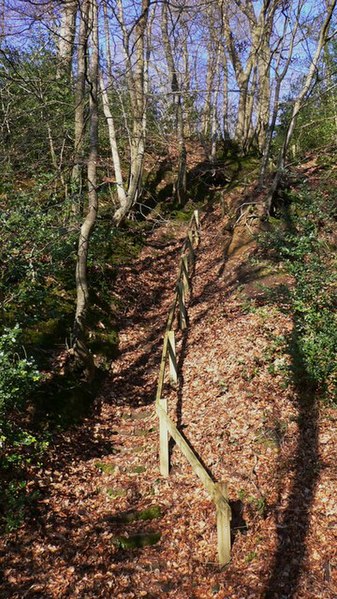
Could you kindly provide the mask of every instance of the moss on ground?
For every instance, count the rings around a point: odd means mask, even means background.
[[[121,549],[128,550],[143,548],[149,546],[151,546],[159,542],[161,537],[161,533],[157,532],[146,532],[140,533],[126,537],[127,536],[118,536],[113,539],[113,544],[114,544]]]

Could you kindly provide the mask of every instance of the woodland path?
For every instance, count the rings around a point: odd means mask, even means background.
[[[319,413],[314,406],[303,403],[292,386],[284,387],[284,375],[279,367],[287,357],[279,348],[278,339],[291,333],[291,318],[272,307],[263,305],[263,293],[258,285],[262,278],[269,284],[270,278],[246,261],[254,251],[254,243],[245,243],[224,259],[225,235],[220,213],[216,210],[202,216],[202,240],[198,253],[189,312],[190,328],[178,341],[181,369],[177,408],[172,411],[189,441],[216,479],[228,481],[232,508],[234,540],[231,565],[221,570],[217,564],[214,507],[179,451],[173,448],[171,476],[162,480],[158,468],[158,424],[153,405],[166,316],[172,300],[180,248],[186,228],[168,224],[155,230],[134,265],[122,268],[115,290],[125,308],[120,318],[120,355],[112,364],[112,370],[92,415],[76,428],[60,435],[51,452],[49,470],[37,473],[42,496],[31,522],[7,537],[2,556],[4,578],[0,597],[72,598],[155,598],[159,597],[241,599],[269,597],[302,599],[337,598],[336,517],[333,492],[336,457],[333,453],[333,420],[328,408]],[[162,533],[159,543],[130,551],[115,539],[141,532]],[[162,514],[153,520],[127,522],[120,517],[131,510],[138,513],[154,505]],[[172,407],[175,395],[168,397]]]

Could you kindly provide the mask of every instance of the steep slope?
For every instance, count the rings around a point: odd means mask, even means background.
[[[271,290],[290,283],[283,272],[249,262],[257,247],[251,236],[252,223],[241,220],[233,229],[217,208],[202,215],[202,242],[199,248],[189,307],[190,327],[177,337],[181,373],[178,391],[168,393],[170,410],[189,441],[216,479],[228,482],[233,515],[233,543],[231,564],[222,570],[217,564],[214,507],[178,449],[173,446],[171,476],[162,480],[158,468],[158,425],[154,410],[154,399],[165,319],[172,297],[180,246],[185,229],[168,224],[154,232],[135,265],[121,270],[116,290],[125,312],[120,318],[120,356],[111,364],[111,372],[93,415],[76,428],[60,435],[52,450],[49,469],[38,473],[41,496],[33,521],[3,539],[2,558],[4,573],[1,597],[131,597],[224,598],[232,599],[265,597],[307,599],[336,597],[336,515],[334,504],[336,449],[333,445],[333,426],[337,412],[327,406],[319,408],[286,380],[285,370],[290,359],[285,341],[292,331],[291,315],[267,303],[263,282]]]

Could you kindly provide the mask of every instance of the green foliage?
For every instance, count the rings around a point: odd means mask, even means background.
[[[264,238],[265,247],[269,249],[277,260],[281,260],[289,273],[294,277],[295,285],[290,291],[290,306],[294,316],[294,329],[289,348],[293,358],[292,363],[293,374],[297,383],[301,381],[319,389],[321,393],[330,394],[337,400],[337,366],[336,359],[337,345],[336,286],[337,279],[335,253],[329,242],[329,235],[334,229],[337,212],[336,205],[336,191],[331,189],[328,194],[304,191],[293,197],[288,217],[289,228],[285,230],[278,228],[271,234],[267,234]]]
[[[25,401],[28,397],[38,386],[41,376],[33,359],[28,357],[20,341],[22,333],[18,325],[11,328],[4,328],[0,337],[0,445],[1,449],[0,463],[3,479],[0,495],[0,505],[2,513],[1,521],[6,531],[11,531],[21,525],[24,516],[27,500],[31,501],[34,497],[27,492],[24,478],[24,470],[32,461],[36,462],[43,454],[49,442],[39,440],[27,430],[25,430],[17,423],[19,410],[23,410]],[[13,412],[17,415],[13,419]]]
[[[1,166],[5,176],[22,173],[26,176],[34,176],[38,173],[55,172],[62,161],[72,150],[71,134],[73,129],[72,106],[71,86],[67,85],[66,77],[57,77],[57,64],[55,56],[44,40],[36,40],[36,44],[25,50],[17,48],[3,47],[0,59],[0,67],[3,74],[2,84],[0,88],[0,116],[4,133],[0,141],[0,148],[6,159]]]
[[[39,491],[35,490],[31,491],[28,490],[26,481],[22,480],[11,480],[2,490],[0,494],[0,504],[2,508],[2,517],[0,521],[5,532],[10,532],[15,530],[20,527],[23,523],[26,511],[29,507],[33,506],[36,501],[39,497]]]
[[[23,522],[26,502],[26,483],[23,481],[10,481],[3,494],[3,502],[5,507],[4,522],[4,527],[6,532],[10,532],[20,527]]]
[[[32,358],[28,358],[25,354],[23,349],[20,345],[20,339],[21,331],[18,325],[13,328],[5,328],[0,337],[0,424],[7,412],[15,406],[20,405],[34,388],[41,377]]]
[[[105,264],[103,260],[108,261],[112,268],[113,267],[130,263],[136,258],[144,244],[142,227],[138,223],[135,225],[131,222],[126,225],[124,229],[117,229],[112,226],[110,217],[108,220],[103,214],[94,231],[91,240],[89,259],[89,266],[95,266],[99,268],[101,263]]]
[[[0,239],[1,243],[0,256],[2,267],[0,282],[0,292],[3,298],[2,318],[5,323],[20,322],[20,324],[36,326],[36,322],[58,318],[73,309],[73,278],[77,232],[67,223],[65,215],[66,207],[60,205],[58,199],[50,189],[49,196],[42,199],[39,195],[39,179],[27,190],[18,191],[13,190],[3,193],[1,202],[3,209],[0,219]],[[45,187],[44,194],[48,191]]]
[[[0,465],[5,468],[20,467],[24,466],[31,461],[31,452],[38,454],[45,449],[45,443],[41,445],[37,438],[19,426],[15,419],[9,418],[13,411],[19,412],[24,406],[25,400],[36,390],[41,379],[41,375],[38,370],[35,361],[27,356],[23,347],[20,342],[22,332],[17,325],[11,329],[5,328],[0,337],[0,441],[2,450],[1,454]]]

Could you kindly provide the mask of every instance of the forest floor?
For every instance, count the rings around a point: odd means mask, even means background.
[[[152,231],[138,260],[121,270],[114,293],[122,299],[124,310],[120,317],[120,356],[111,364],[111,370],[92,414],[71,430],[60,432],[50,449],[48,467],[36,472],[40,497],[32,519],[1,540],[3,576],[0,596],[6,598],[58,598],[63,597],[100,598],[156,598],[164,596],[181,599],[218,598],[332,599],[337,597],[337,518],[335,502],[337,450],[334,440],[337,411],[327,404],[319,404],[286,379],[290,357],[285,346],[292,330],[291,314],[278,302],[267,301],[266,287],[275,291],[285,282],[285,274],[251,262],[256,245],[246,234],[231,241],[229,256],[223,254],[229,238],[219,209],[213,208],[202,215],[202,230],[188,311],[190,324],[187,331],[178,335],[180,378],[177,392],[168,392],[170,411],[188,440],[216,480],[227,481],[232,509],[233,556],[228,567],[218,566],[214,505],[176,446],[172,448],[170,477],[163,479],[158,472],[158,426],[154,401],[166,316],[172,301],[180,249],[187,226],[168,223]],[[142,546],[129,549],[128,540]]]

